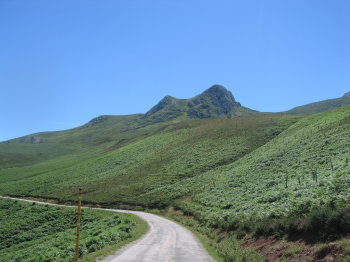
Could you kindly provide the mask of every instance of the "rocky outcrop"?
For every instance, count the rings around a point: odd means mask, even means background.
[[[83,126],[88,127],[90,127],[102,122],[108,118],[106,115],[101,115],[103,116],[99,116],[95,118],[94,118],[88,122],[88,123]]]
[[[218,85],[214,85],[195,98],[193,98],[191,102],[195,105],[203,104],[202,108],[210,109],[210,105],[214,110],[216,115],[219,116],[225,115],[227,116],[231,116],[232,111],[235,107],[239,107],[242,105],[236,101],[231,92],[222,86]]]
[[[32,136],[27,136],[22,138],[18,141],[21,143],[31,143],[36,144],[44,142],[41,140],[43,139],[38,138],[40,137]]]

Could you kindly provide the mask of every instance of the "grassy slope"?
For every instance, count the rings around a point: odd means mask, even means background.
[[[34,205],[27,203],[10,200],[0,199],[0,261],[8,262],[13,261],[73,261],[74,256],[75,244],[76,209],[48,206]],[[134,237],[135,233],[139,235],[136,229],[146,223],[133,216],[126,214],[116,214],[111,212],[96,210],[88,210],[82,209],[82,216],[81,240],[80,249],[84,261],[106,254],[109,250],[110,246],[115,247],[126,243]]]
[[[342,97],[334,99],[330,99],[318,102],[312,103],[294,108],[284,113],[293,114],[302,114],[306,115],[318,113],[327,111],[339,108],[350,104],[350,97],[349,93]]]
[[[196,176],[213,168],[231,163],[264,144],[296,121],[295,117],[274,115],[262,115],[242,118],[226,119],[195,120],[169,124],[160,131],[144,138],[136,140],[124,146],[94,157],[78,161],[65,157],[30,166],[0,170],[2,181],[0,188],[2,194],[42,196],[56,198],[63,200],[74,199],[72,192],[75,192],[77,187],[83,187],[86,193],[85,200],[95,202],[121,202],[151,206],[163,206],[169,203],[167,198],[149,198],[149,193],[163,186],[174,183],[186,178]]]
[[[350,106],[336,110],[308,117],[300,120],[278,136],[261,147],[232,163],[207,172],[193,178],[184,180],[175,185],[161,188],[156,192],[152,192],[153,197],[167,196],[172,199],[187,196],[177,201],[177,205],[187,212],[192,214],[199,220],[209,225],[225,228],[234,228],[237,223],[253,218],[257,220],[269,217],[278,217],[297,212],[304,213],[315,207],[327,206],[330,202],[335,206],[345,206],[350,197],[350,182],[349,177],[350,167],[348,161],[350,157]]]
[[[36,164],[50,160],[70,159],[77,156],[81,159],[86,159],[123,146],[133,141],[150,135],[162,128],[162,124],[154,124],[143,119],[141,119],[141,115],[130,115],[126,116],[101,116],[80,127],[68,130],[55,132],[46,132],[29,135],[41,140],[41,143],[35,144],[28,142],[24,142],[26,137],[19,138],[0,143],[0,168],[5,169]]]
[[[332,205],[338,209],[346,206],[350,196],[349,165],[350,151],[350,105],[336,110],[303,118],[275,115],[261,115],[231,119],[222,119],[196,120],[144,127],[152,131],[133,136],[122,145],[111,146],[115,141],[97,147],[100,153],[96,156],[87,152],[87,157],[62,157],[29,166],[0,170],[1,181],[0,192],[4,194],[26,195],[54,197],[64,200],[73,199],[71,192],[81,185],[87,192],[86,199],[92,201],[137,204],[153,207],[163,207],[167,205],[173,205],[194,216],[202,226],[227,230],[235,229],[245,223],[253,225],[260,220],[276,218],[296,214],[307,214],[312,208]],[[91,128],[99,130],[97,124]],[[224,244],[219,247],[227,250]]]
[[[149,192],[149,199],[170,199],[180,215],[176,215],[182,223],[207,236],[209,243],[225,261],[260,261],[257,254],[248,250],[243,251],[239,249],[242,241],[236,239],[248,234],[283,236],[287,233],[288,239],[304,239],[304,241],[326,241],[318,245],[308,245],[276,239],[273,244],[286,247],[277,252],[270,244],[271,239],[257,240],[255,248],[269,257],[275,254],[282,259],[297,261],[323,261],[327,255],[337,257],[337,261],[349,261],[348,237],[350,233],[349,227],[350,171],[350,105],[337,110],[304,118],[261,147],[230,164],[221,166],[199,175]],[[338,244],[326,243],[344,237]]]

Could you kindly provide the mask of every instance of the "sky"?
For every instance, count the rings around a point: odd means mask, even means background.
[[[0,141],[42,131],[62,130],[79,126],[100,115],[122,115],[146,112],[166,95],[182,98],[190,98],[202,92],[214,84],[224,85],[242,105],[260,111],[278,112],[308,103],[341,96],[350,90],[350,1],[346,0],[145,0],[62,0],[58,1],[36,0],[0,0]]]

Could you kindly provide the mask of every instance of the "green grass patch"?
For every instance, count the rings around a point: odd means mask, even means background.
[[[75,253],[75,242],[76,210],[72,208],[69,208],[36,204],[4,199],[0,199],[0,261],[68,261],[73,261]],[[90,261],[99,256],[107,255],[113,248],[117,248],[137,238],[143,234],[147,227],[143,221],[130,214],[121,214],[107,211],[82,209],[80,252],[80,256],[85,260]]]
[[[292,257],[301,252],[306,248],[302,246],[300,247],[292,247],[285,251],[283,256],[284,258],[288,258]]]
[[[135,224],[134,228],[132,230],[132,235],[131,237],[120,242],[116,244],[104,247],[102,249],[92,253],[87,254],[79,261],[86,262],[95,262],[97,258],[100,259],[107,256],[112,255],[119,249],[132,242],[138,239],[147,232],[148,228],[148,227],[147,223],[140,218],[136,216],[132,215],[129,215],[125,214],[128,216],[132,219],[134,224]]]

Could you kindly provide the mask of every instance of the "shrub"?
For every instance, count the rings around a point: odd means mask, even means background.
[[[319,241],[332,240],[345,236],[350,235],[350,208],[342,209],[336,209],[329,207],[324,207],[322,208],[314,209],[302,216],[298,214],[292,214],[288,216],[273,219],[267,218],[253,223],[250,227],[254,233],[255,236],[265,236],[274,235],[282,237],[283,235],[290,237],[307,233],[311,237]],[[246,224],[242,224],[238,229],[248,232]]]

